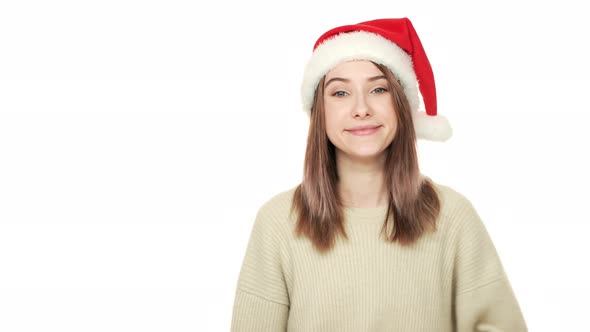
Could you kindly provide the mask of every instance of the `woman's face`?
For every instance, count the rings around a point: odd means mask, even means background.
[[[351,159],[366,161],[374,160],[379,158],[392,141],[397,129],[396,111],[393,102],[392,93],[389,88],[388,82],[382,72],[371,61],[348,61],[337,66],[327,73],[324,82],[324,104],[327,136],[335,146],[340,157],[345,156]],[[367,127],[375,129],[353,130],[359,127]]]

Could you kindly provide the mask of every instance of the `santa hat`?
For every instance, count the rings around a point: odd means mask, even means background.
[[[316,88],[322,77],[333,68],[341,63],[353,60],[368,60],[385,66],[398,78],[410,105],[417,137],[423,139],[434,141],[445,141],[452,136],[452,130],[447,119],[437,113],[436,91],[434,78],[431,66],[417,34],[408,17],[399,19],[381,19],[364,22],[353,25],[346,25],[332,29],[323,34],[315,43],[312,55],[305,67],[302,86],[302,100],[304,109],[310,116]],[[418,87],[423,99],[426,113],[418,110],[420,103]]]

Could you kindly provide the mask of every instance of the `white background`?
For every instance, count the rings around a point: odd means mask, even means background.
[[[421,172],[465,194],[477,208],[496,245],[531,331],[580,331],[586,328],[590,297],[588,192],[589,90],[588,19],[581,1],[497,1],[484,3],[469,1],[315,1],[307,4],[254,1],[3,1],[0,5],[0,331],[228,331],[237,280],[254,218],[260,205],[275,194],[296,185],[301,179],[308,119],[300,109],[299,90],[302,70],[317,37],[332,27],[383,17],[410,17],[433,65],[438,90],[439,112],[450,120],[455,134],[447,143],[419,142]]]

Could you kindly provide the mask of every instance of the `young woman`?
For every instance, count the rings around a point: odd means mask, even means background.
[[[528,331],[521,311],[493,244],[478,214],[468,199],[450,187],[436,183],[419,173],[416,147],[416,138],[443,141],[452,136],[448,120],[437,114],[435,85],[431,67],[411,22],[404,18],[376,20],[332,29],[319,38],[305,70],[302,91],[303,104],[310,117],[303,181],[297,186],[274,196],[259,209],[238,280],[231,327],[231,331],[405,331],[461,331],[491,331],[517,332]],[[421,95],[427,112],[418,111]]]

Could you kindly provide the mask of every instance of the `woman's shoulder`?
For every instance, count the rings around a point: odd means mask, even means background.
[[[260,206],[258,212],[258,218],[263,219],[270,223],[277,224],[281,224],[285,225],[287,221],[291,219],[291,211],[293,196],[298,186],[290,187],[270,195]]]
[[[434,189],[436,190],[442,203],[446,205],[451,205],[461,203],[469,200],[462,192],[461,192],[454,187],[450,185],[437,182],[430,180],[433,184]]]
[[[276,192],[272,194],[264,201],[260,207],[260,210],[264,210],[266,212],[278,212],[282,210],[289,209],[291,208],[291,204],[294,193],[298,186],[294,186],[288,188],[281,191]]]
[[[456,216],[463,215],[467,211],[475,212],[473,205],[469,198],[461,191],[450,185],[437,182],[431,180],[439,198],[441,218],[446,219],[450,219],[455,222],[461,221]]]

